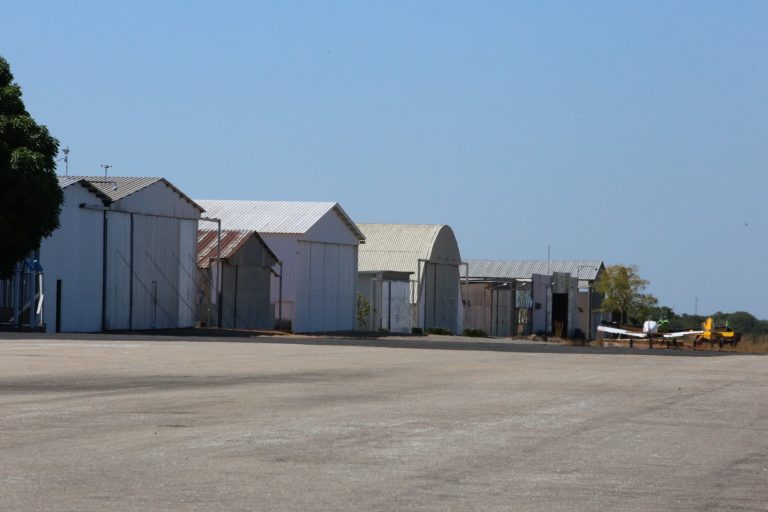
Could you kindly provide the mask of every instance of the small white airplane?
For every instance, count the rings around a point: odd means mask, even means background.
[[[658,322],[651,320],[646,320],[643,325],[642,331],[610,326],[602,325],[597,326],[597,330],[600,331],[619,335],[619,339],[622,336],[629,336],[630,347],[633,347],[633,338],[647,339],[651,348],[654,339],[665,339],[669,348],[671,342],[676,343],[676,339],[689,335],[696,335],[703,334],[704,331],[698,330],[691,330],[671,332],[659,332],[659,328],[667,323],[666,321]]]

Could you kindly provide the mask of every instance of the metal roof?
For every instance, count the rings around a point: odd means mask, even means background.
[[[366,244],[360,247],[358,268],[361,272],[385,270],[418,273],[419,259],[428,260],[439,256],[435,254],[435,243],[442,232],[450,231],[450,237],[454,236],[449,226],[437,224],[374,224],[362,223],[358,225],[366,237]],[[458,258],[455,262],[445,262],[459,264]],[[458,257],[458,247],[455,253]]]
[[[275,261],[280,261],[269,247],[255,231],[250,230],[222,230],[221,235],[221,259],[228,259],[235,255],[244,244],[252,237],[256,237],[268,253]],[[211,261],[216,259],[218,251],[218,234],[217,230],[198,230],[198,257],[197,266],[200,268],[208,268]]]
[[[105,178],[101,176],[69,176],[67,177],[60,177],[60,184],[62,178],[74,179],[80,181],[85,181],[108,197],[113,202],[119,200],[143,189],[157,182],[161,182],[170,188],[182,198],[191,204],[200,211],[204,211],[202,207],[182,192],[170,182],[164,178],[156,177],[131,177],[109,176]]]
[[[209,217],[218,218],[222,220],[222,229],[251,230],[261,233],[279,233],[304,234],[332,209],[336,212],[360,241],[365,240],[365,236],[338,203],[328,202],[261,201],[235,200],[199,200],[198,202],[204,207]]]
[[[99,189],[84,178],[83,177],[69,176],[57,176],[59,185],[59,187],[63,189],[76,183],[80,183],[81,184],[99,198],[106,204],[110,203],[112,201],[110,197],[104,193]]]
[[[78,182],[83,179],[81,177],[67,176],[57,176],[58,182],[60,188],[64,188]]]
[[[554,272],[570,273],[573,277],[577,277],[581,280],[595,281],[603,266],[603,262],[599,260],[560,260],[556,261],[538,260],[511,260],[507,261],[489,260],[464,260],[468,264],[469,278],[477,280],[488,279],[531,279],[534,274],[548,275]]]

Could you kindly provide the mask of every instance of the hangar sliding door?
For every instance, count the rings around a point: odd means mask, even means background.
[[[328,243],[299,241],[298,250],[299,274],[296,299],[297,307],[296,317],[293,323],[293,331],[300,332],[346,331],[354,329],[355,315],[357,269],[356,246]]]
[[[455,333],[458,328],[458,321],[459,273],[458,266],[429,262],[425,262],[423,267],[422,286],[420,297],[423,302],[422,308],[424,321],[423,328],[429,328],[435,327],[447,329]]]

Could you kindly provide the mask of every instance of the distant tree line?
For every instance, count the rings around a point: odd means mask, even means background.
[[[727,325],[735,331],[746,334],[759,335],[768,335],[768,320],[762,320],[757,318],[749,312],[739,311],[728,313],[718,311],[710,315],[692,315],[686,314],[678,315],[669,307],[663,306],[650,309],[649,314],[649,318],[655,319],[666,318],[669,322],[669,328],[675,330],[699,329],[707,317],[711,316],[717,326]]]
[[[601,310],[612,313],[614,321],[631,325],[641,325],[647,319],[658,320],[665,319],[669,321],[668,327],[673,330],[694,330],[699,329],[708,316],[712,317],[717,326],[727,325],[738,332],[755,335],[768,335],[768,320],[762,320],[747,312],[739,311],[731,313],[717,312],[711,315],[678,315],[669,307],[659,305],[657,298],[644,292],[649,282],[640,277],[637,266],[612,265],[605,268],[604,274],[596,284],[596,291],[603,296]]]

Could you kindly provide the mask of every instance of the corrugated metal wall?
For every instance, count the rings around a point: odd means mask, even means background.
[[[274,329],[275,321],[270,303],[270,289],[271,267],[275,262],[256,237],[252,237],[244,244],[232,258],[224,264],[222,291],[223,302],[222,307],[222,327],[226,328],[247,329]]]
[[[103,226],[103,212],[79,208],[80,204],[101,206],[101,200],[79,183],[63,188],[65,202],[61,210],[60,221],[61,228],[55,231],[52,236],[41,241],[40,260],[44,273],[44,316],[47,332],[55,332],[56,324],[56,291],[57,281],[61,280],[61,332],[92,332],[101,330],[101,302]]]
[[[194,324],[195,312],[195,263],[197,222],[193,221],[118,212],[107,212],[107,223],[106,329],[111,330],[189,327]]]
[[[533,274],[532,279],[532,289],[534,305],[533,311],[532,328],[533,333],[550,333],[552,326],[551,320],[552,302],[551,275]]]
[[[279,259],[283,262],[282,273],[282,308],[279,303],[281,295],[281,279],[277,276],[271,277],[271,291],[270,295],[276,321],[282,321],[280,328],[292,328],[292,324],[296,310],[296,294],[298,280],[305,277],[299,273],[297,254],[298,248],[297,234],[276,234],[266,233],[261,235],[263,239]]]
[[[303,241],[299,240],[298,245],[297,273],[304,277],[298,280],[296,294],[296,316],[293,327],[294,332],[312,332],[353,330],[355,326],[357,263],[357,246],[328,243]]]
[[[387,330],[392,333],[411,333],[410,292],[410,283],[402,281],[394,281],[386,280],[381,283],[381,299],[378,308],[378,326]]]
[[[159,215],[185,215],[197,217],[199,212],[170,188],[161,183],[156,183],[112,204],[107,212],[78,207],[81,203],[100,208],[100,201],[78,183],[64,189],[68,199],[61,217],[61,228],[42,244],[41,258],[46,274],[47,302],[46,321],[50,330],[55,329],[55,288],[57,278],[62,280],[62,331],[97,331],[103,328],[113,330],[187,327],[194,325],[195,313],[196,241],[197,221],[163,217]],[[104,222],[106,218],[106,254],[104,250]],[[102,326],[102,306],[105,320]]]
[[[421,325],[425,328],[438,327],[448,329],[456,333],[460,327],[458,323],[459,299],[460,295],[459,288],[459,269],[457,265],[453,265],[425,262],[422,269],[421,280],[422,284],[420,292],[422,307],[422,320]]]

